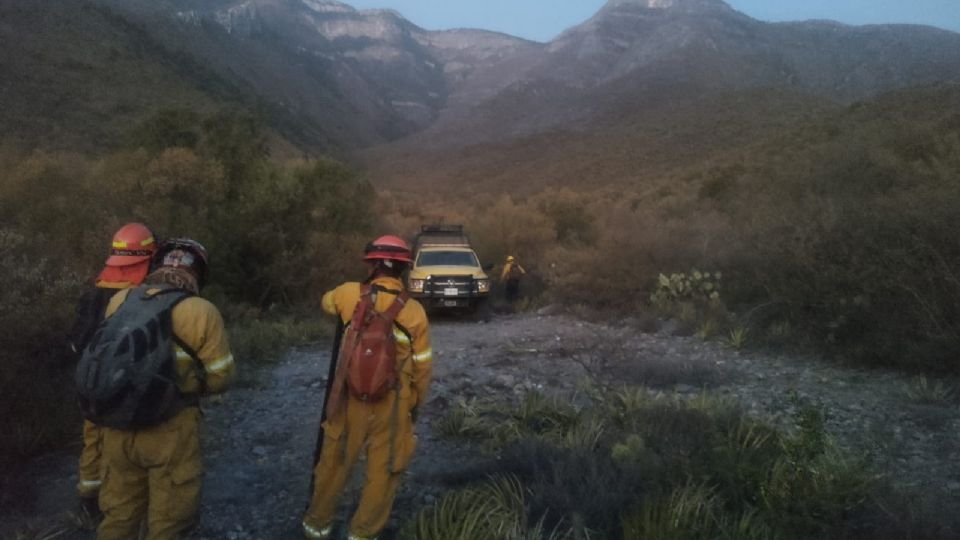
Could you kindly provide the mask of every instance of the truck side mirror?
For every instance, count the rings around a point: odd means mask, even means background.
[[[487,263],[482,266],[482,268],[485,272],[489,272],[490,271],[494,268],[494,264],[492,263]]]

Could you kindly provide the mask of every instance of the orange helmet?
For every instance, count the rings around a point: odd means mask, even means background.
[[[407,263],[412,263],[412,256],[410,248],[404,240],[399,237],[392,235],[386,235],[378,238],[368,244],[365,249],[365,255],[364,260],[368,261],[377,260],[392,260]]]
[[[106,262],[106,266],[121,267],[140,263],[150,260],[157,250],[157,244],[154,236],[150,229],[141,223],[129,223],[120,228],[113,237],[110,255]]]

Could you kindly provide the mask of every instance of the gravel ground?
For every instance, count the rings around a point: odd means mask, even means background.
[[[749,412],[790,428],[793,413],[800,403],[820,404],[828,414],[827,428],[842,448],[854,453],[871,455],[880,470],[901,484],[932,495],[947,508],[960,508],[960,410],[955,403],[923,405],[905,396],[911,377],[893,372],[851,369],[810,358],[758,353],[742,354],[712,342],[672,335],[668,324],[656,333],[644,333],[628,324],[618,327],[590,323],[542,310],[544,314],[504,315],[482,324],[438,317],[434,322],[435,380],[418,426],[419,448],[397,501],[386,538],[392,537],[399,525],[450,487],[451,480],[482,459],[477,449],[437,439],[429,426],[459,399],[480,398],[515,399],[531,388],[546,392],[574,392],[587,380],[647,385],[668,393],[694,396],[706,390],[737,398]],[[310,470],[329,355],[327,344],[290,352],[275,365],[244,375],[242,385],[206,402],[205,477],[201,523],[191,539],[270,539],[299,538],[299,522],[306,504]],[[16,508],[0,509],[0,535],[9,536],[28,525],[62,533],[51,538],[92,539],[92,533],[77,532],[66,512],[72,506],[76,457],[71,453],[43,456],[15,471],[9,484],[24,493]],[[346,520],[357,499],[361,477],[357,473],[342,502],[341,521]]]

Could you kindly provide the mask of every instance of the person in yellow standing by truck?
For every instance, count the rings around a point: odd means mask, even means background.
[[[128,223],[119,229],[113,236],[110,254],[92,289],[83,294],[77,306],[77,317],[67,339],[76,358],[81,353],[104,317],[109,300],[118,290],[138,286],[146,277],[150,268],[151,260],[157,249],[157,243],[154,235],[148,227],[140,223]],[[101,517],[98,500],[101,483],[101,459],[102,433],[99,426],[85,420],[83,427],[83,445],[79,462],[78,494],[80,499],[80,511],[95,522]]]
[[[505,297],[508,302],[514,302],[519,298],[520,286],[520,280],[527,273],[512,254],[506,258],[501,275],[500,281],[505,287]]]
[[[326,419],[323,423],[322,446],[314,472],[314,486],[310,505],[302,522],[304,537],[315,540],[330,538],[338,499],[353,466],[365,448],[367,461],[366,476],[359,505],[350,522],[348,539],[356,540],[376,538],[387,523],[396,492],[415,448],[414,421],[424,401],[432,376],[432,351],[426,314],[421,304],[407,296],[400,276],[412,261],[410,249],[400,237],[384,235],[367,245],[364,259],[370,266],[370,276],[366,283],[347,282],[326,293],[321,301],[323,309],[347,325],[337,359],[336,374],[328,390]],[[384,350],[378,350],[378,343],[383,343]],[[368,358],[380,358],[365,363]]]
[[[120,291],[109,301],[106,322],[96,332],[78,367],[78,390],[83,414],[103,426],[103,483],[99,500],[104,518],[98,529],[98,540],[125,540],[137,538],[145,519],[147,540],[175,539],[195,524],[199,507],[202,470],[199,434],[201,419],[199,400],[202,395],[224,391],[236,370],[221,316],[215,305],[197,295],[207,279],[208,260],[205,248],[189,238],[165,241],[157,255],[156,269],[146,278],[144,286]],[[130,370],[109,370],[114,365],[133,366],[143,378],[135,375],[118,390],[110,384]],[[155,372],[145,371],[153,365]]]

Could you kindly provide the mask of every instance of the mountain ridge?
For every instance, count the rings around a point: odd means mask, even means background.
[[[143,57],[153,71],[170,73],[162,85],[191,88],[123,113],[129,118],[160,108],[194,103],[205,109],[226,98],[207,87],[224,88],[234,103],[264,112],[275,129],[306,153],[338,153],[407,140],[413,146],[447,147],[501,140],[586,124],[599,117],[630,116],[643,105],[673,95],[698,100],[717,92],[774,88],[847,104],[910,86],[957,80],[960,75],[960,34],[916,25],[851,26],[815,21],[768,23],[749,18],[720,0],[610,0],[590,19],[561,33],[549,43],[539,43],[495,32],[472,29],[427,31],[392,10],[358,10],[345,3],[328,0],[69,0],[66,4],[80,33],[95,12],[81,6],[110,10],[115,22],[133,25],[159,54]],[[60,82],[52,71],[44,85],[53,87],[76,84],[96,89],[111,52],[138,46],[119,40],[103,49],[88,46],[77,33],[70,43],[36,26],[39,19],[21,16],[25,24],[5,26],[10,58],[30,56],[29,47],[46,48],[40,41],[65,42],[61,48],[43,53],[52,59],[89,50],[106,56],[91,70],[66,72],[73,78]],[[0,66],[8,80],[32,80],[28,66],[11,60]],[[31,120],[16,110],[5,111],[14,134]],[[25,102],[30,95],[14,86],[6,89],[9,104]],[[150,89],[132,80],[121,85],[126,93],[150,95]],[[52,124],[43,107],[24,105],[22,109]],[[171,68],[171,61],[195,65],[194,75]],[[64,128],[68,133],[92,122],[85,118]],[[8,9],[35,3],[13,0]],[[109,101],[110,93],[98,89],[100,100]]]

